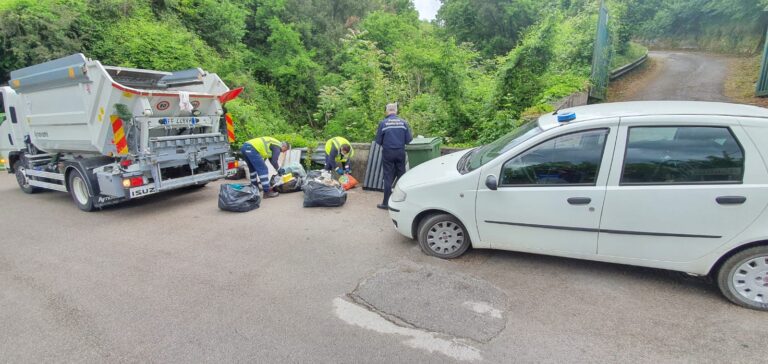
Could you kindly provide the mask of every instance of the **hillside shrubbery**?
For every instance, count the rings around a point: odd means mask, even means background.
[[[597,0],[445,0],[436,22],[421,22],[410,0],[159,0],[4,0],[0,6],[0,78],[7,80],[9,71],[77,52],[111,65],[172,71],[196,66],[217,73],[232,87],[245,86],[241,98],[227,105],[236,120],[237,142],[268,133],[292,140],[298,145],[340,134],[356,141],[371,141],[387,102],[399,102],[402,116],[410,121],[417,134],[443,136],[448,143],[474,144],[486,142],[515,128],[527,111],[548,109],[547,103],[587,87],[597,15]],[[613,0],[609,4],[617,9],[613,27],[616,34],[632,33],[622,17],[631,13],[634,0]],[[626,48],[623,41],[616,41],[617,52]],[[498,18],[496,24],[485,21],[491,16]]]

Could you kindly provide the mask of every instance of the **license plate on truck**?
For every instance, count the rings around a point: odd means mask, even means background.
[[[165,125],[194,125],[203,123],[210,124],[210,118],[206,117],[170,117],[162,119],[162,121],[158,123],[163,124],[163,121],[165,122]]]
[[[148,195],[153,194],[157,192],[154,185],[146,185],[144,186],[137,187],[129,189],[129,194],[130,198],[134,198],[141,197]]]

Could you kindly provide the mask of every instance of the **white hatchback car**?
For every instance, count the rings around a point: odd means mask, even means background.
[[[510,250],[659,268],[712,276],[727,299],[749,308],[768,310],[768,109],[743,105],[701,102],[634,102],[593,105],[573,108],[542,117],[483,147],[444,156],[413,168],[398,181],[389,202],[390,215],[399,233],[418,240],[424,252],[442,258],[458,257],[471,247]]]

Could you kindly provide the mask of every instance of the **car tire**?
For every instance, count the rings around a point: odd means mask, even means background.
[[[418,230],[418,242],[423,252],[429,255],[445,259],[451,259],[456,258],[464,254],[471,245],[471,241],[466,229],[462,223],[455,217],[449,214],[435,214],[427,217],[420,222]]]
[[[69,173],[67,180],[67,184],[70,195],[78,208],[89,213],[94,210],[94,198],[89,189],[87,182],[79,170],[73,169],[71,173]]]
[[[726,260],[718,270],[717,279],[718,286],[724,296],[737,305],[757,310],[768,311],[768,246],[757,246],[737,253]]]
[[[38,192],[40,189],[36,187],[30,185],[28,180],[24,173],[25,168],[21,161],[17,161],[13,167],[15,172],[15,176],[18,184],[21,190],[25,193],[30,194]]]

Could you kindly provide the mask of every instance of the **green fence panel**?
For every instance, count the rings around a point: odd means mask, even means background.
[[[768,30],[766,33],[766,40],[764,48],[761,67],[758,81],[756,87],[756,95],[762,97],[768,96]]]
[[[601,0],[601,6],[599,12],[599,18],[593,56],[591,79],[592,85],[589,96],[595,99],[604,100],[606,96],[609,79],[609,72],[611,49],[610,35],[608,25],[608,11],[604,4]]]

